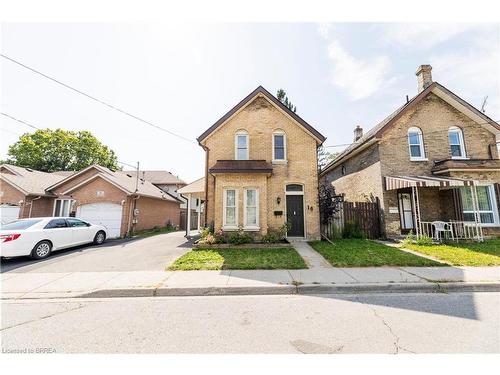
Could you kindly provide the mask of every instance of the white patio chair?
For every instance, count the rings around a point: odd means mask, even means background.
[[[452,224],[441,221],[434,221],[433,220],[432,225],[434,228],[434,235],[436,240],[438,241],[442,238],[446,238],[446,233],[450,233],[450,236],[452,240],[454,240],[454,236],[453,231]],[[442,237],[441,236],[442,233]]]

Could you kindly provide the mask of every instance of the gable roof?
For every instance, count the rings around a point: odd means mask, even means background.
[[[152,183],[156,185],[166,185],[171,184],[182,185],[186,185],[186,182],[173,175],[173,174],[167,171],[161,170],[154,170],[150,171],[139,171],[139,177]],[[135,178],[137,174],[136,170],[131,171],[118,171],[121,173],[127,174],[132,176]]]
[[[121,171],[114,172],[107,168],[97,165],[92,165],[67,177],[48,187],[48,190],[52,190],[63,185],[91,169],[96,169],[96,173],[75,186],[68,189],[65,193],[72,191],[96,178],[102,178],[122,190],[129,195],[135,194],[155,198],[164,199],[177,202],[181,201],[169,194],[164,192],[150,182],[140,179],[138,185],[136,177],[131,176],[131,177]]]
[[[326,172],[339,163],[347,158],[357,150],[365,149],[361,146],[368,146],[368,142],[376,140],[389,128],[408,110],[414,107],[430,93],[432,92],[449,103],[453,101],[457,104],[467,109],[471,113],[465,113],[464,109],[456,108],[469,117],[472,117],[471,114],[476,115],[476,121],[486,127],[489,127],[489,130],[495,133],[500,137],[500,125],[489,117],[467,102],[437,82],[433,82],[429,86],[406,103],[398,108],[392,113],[364,134],[360,139],[349,146],[343,151],[332,161],[323,168],[320,173],[321,175]]]
[[[53,174],[16,166],[6,164],[0,165],[0,167],[13,173],[0,172],[0,178],[24,193],[26,195],[52,195],[46,191],[48,187],[58,182],[64,178],[63,176]]]
[[[197,138],[198,142],[200,143],[236,113],[252,101],[258,94],[264,95],[269,100],[282,110],[317,139],[320,143],[324,142],[326,138],[299,116],[288,108],[262,86],[259,86],[248,95],[215,123]]]

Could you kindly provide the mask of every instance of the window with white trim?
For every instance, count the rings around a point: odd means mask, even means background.
[[[237,199],[237,189],[224,189],[224,195],[223,200],[224,198],[223,217],[223,226],[231,228],[237,228],[238,224]]]
[[[273,133],[273,161],[285,161],[286,159],[286,136],[284,132],[280,131],[277,131]]]
[[[240,131],[235,134],[235,159],[238,160],[248,160],[249,158],[249,137],[247,132],[243,131]]]
[[[253,228],[257,229],[259,226],[259,197],[258,190],[254,188],[246,188],[244,191],[245,194],[244,199],[244,228]]]
[[[479,215],[480,223],[487,225],[499,224],[498,214],[497,210],[495,194],[493,185],[485,185],[483,186],[476,186],[477,192]],[[475,213],[472,195],[471,187],[460,187],[464,221],[468,221],[475,222]]]
[[[56,199],[54,203],[54,212],[53,216],[56,217],[68,217],[70,213],[71,209],[72,200],[70,199]]]
[[[408,139],[410,158],[412,160],[425,160],[425,153],[423,141],[423,137],[421,129],[415,127],[411,127],[408,131]]]
[[[453,158],[459,159],[466,158],[464,139],[462,130],[458,127],[451,127],[448,132],[448,136],[450,148],[451,156]]]

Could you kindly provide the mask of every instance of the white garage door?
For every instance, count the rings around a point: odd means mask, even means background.
[[[0,206],[0,222],[3,224],[16,220],[19,218],[19,214],[20,208],[19,206],[3,204],[1,205]]]
[[[76,216],[81,219],[88,222],[105,226],[107,229],[107,234],[108,238],[115,238],[120,237],[122,214],[122,205],[111,203],[95,203],[93,204],[89,204],[78,206]]]

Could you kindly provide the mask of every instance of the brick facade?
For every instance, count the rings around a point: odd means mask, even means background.
[[[451,158],[448,136],[448,131],[451,126],[462,128],[467,158],[473,159],[499,159],[495,135],[431,92],[415,105],[405,110],[395,122],[383,132],[377,144],[344,162],[344,175],[340,164],[322,176],[323,183],[332,183],[338,193],[344,193],[347,200],[365,201],[368,193],[380,198],[386,235],[390,237],[401,235],[400,217],[399,213],[389,213],[389,207],[398,208],[398,190],[385,191],[384,176],[433,176],[434,161]],[[440,190],[436,188],[419,188],[421,215],[421,221],[449,220],[455,219],[453,196],[452,190]],[[408,141],[408,131],[409,127],[418,127],[422,130],[426,161],[410,161]],[[436,176],[465,178],[478,180],[482,183],[492,184],[500,182],[500,172],[477,172],[440,174]],[[485,228],[485,234],[500,235],[500,227]]]
[[[277,230],[286,222],[286,201],[285,188],[287,184],[300,184],[304,186],[305,234],[307,238],[316,239],[320,237],[318,199],[317,154],[317,141],[301,126],[262,95],[255,98],[205,139],[201,142],[207,149],[207,173],[206,209],[207,223],[213,222],[216,229],[222,227],[223,207],[223,188],[228,187],[238,188],[238,198],[239,224],[243,225],[243,188],[248,187],[255,187],[259,189],[259,213],[260,235],[266,234],[268,229]],[[218,160],[235,160],[235,132],[245,130],[249,136],[249,160],[264,160],[272,164],[272,175],[251,173],[218,174],[212,175],[208,171]],[[286,162],[272,162],[273,156],[272,136],[274,131],[283,131],[286,135]],[[273,211],[283,211],[283,216],[275,216]],[[279,197],[280,204],[277,203]]]

